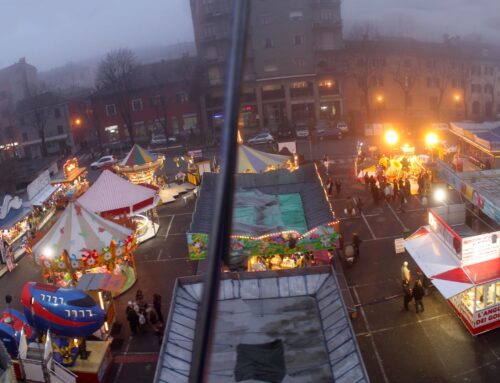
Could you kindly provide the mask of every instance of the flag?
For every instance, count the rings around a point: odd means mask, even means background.
[[[50,359],[52,359],[53,350],[51,337],[50,332],[50,330],[47,330],[46,338],[45,342],[44,357],[44,361],[46,361],[46,362]]]
[[[24,330],[24,326],[22,326],[20,336],[19,346],[18,348],[19,358],[22,359],[26,359],[28,346],[27,348],[27,342]]]

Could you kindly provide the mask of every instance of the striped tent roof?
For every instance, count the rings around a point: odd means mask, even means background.
[[[140,146],[135,144],[124,159],[120,163],[121,166],[132,166],[136,165],[138,166],[157,161],[157,156],[148,151]]]
[[[239,145],[238,150],[238,154],[237,173],[259,173],[266,170],[269,166],[284,167],[286,161],[290,160],[290,157],[282,155],[269,153],[260,151],[244,145]]]
[[[126,240],[128,236],[132,234],[132,230],[105,219],[89,211],[77,202],[70,202],[67,207],[58,220],[42,239],[33,247],[33,254],[37,261],[41,255],[59,257],[65,249],[72,258],[81,259],[82,255],[87,251],[96,250],[100,252],[104,248],[109,246],[112,240],[117,242]]]

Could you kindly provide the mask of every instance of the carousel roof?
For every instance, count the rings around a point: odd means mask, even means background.
[[[115,215],[137,213],[147,210],[155,206],[158,201],[158,194],[156,189],[149,187],[134,184],[108,170],[104,170],[95,182],[77,201],[87,209],[95,213]]]
[[[289,156],[270,153],[260,151],[244,145],[238,145],[238,152],[237,173],[259,173],[266,170],[269,166],[282,167],[284,166],[286,161],[290,160]]]
[[[105,219],[93,213],[85,208],[78,202],[70,202],[67,207],[54,225],[47,233],[33,248],[33,253],[36,259],[42,255],[48,256],[52,255],[56,257],[61,255],[65,249],[70,256],[75,256],[78,260],[85,251],[99,250],[109,246],[112,240],[117,241],[123,241],[134,232],[127,228]]]
[[[138,166],[143,165],[157,161],[158,157],[140,146],[136,144],[134,145],[125,158],[120,162],[120,166]]]

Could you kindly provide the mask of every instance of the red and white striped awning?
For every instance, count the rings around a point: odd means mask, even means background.
[[[95,183],[77,200],[81,205],[87,209],[98,214],[110,216],[136,214],[146,211],[156,206],[159,201],[159,197],[157,188],[150,186],[136,185],[108,170],[104,170]]]

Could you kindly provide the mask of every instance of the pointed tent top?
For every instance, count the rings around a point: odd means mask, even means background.
[[[157,156],[147,150],[136,144],[134,145],[125,158],[120,162],[120,166],[126,166],[143,165],[149,163],[155,162],[157,160]]]
[[[281,167],[285,166],[286,161],[290,160],[289,156],[270,153],[260,151],[244,145],[238,145],[238,152],[237,173],[259,173],[266,170],[270,166]]]
[[[100,251],[109,246],[112,240],[117,241],[124,241],[133,233],[132,230],[105,219],[91,212],[85,208],[78,202],[70,202],[67,207],[58,220],[42,239],[33,247],[33,255],[37,261],[41,255],[57,258],[65,251],[69,254],[70,258],[80,259],[85,252],[95,250]]]

